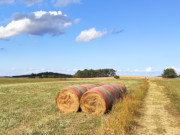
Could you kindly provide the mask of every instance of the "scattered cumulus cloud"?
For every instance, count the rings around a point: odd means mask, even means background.
[[[175,71],[176,73],[180,74],[180,68],[172,67]]]
[[[0,48],[0,51],[5,51],[5,48]]]
[[[99,38],[107,34],[107,31],[98,31],[94,28],[90,28],[92,29],[82,31],[78,37],[76,39],[77,42],[83,42],[81,41],[86,42],[91,41],[91,40]]]
[[[0,3],[13,3],[15,1],[13,0],[0,0]]]
[[[129,70],[130,72],[141,73],[148,73],[152,72],[152,68],[150,67],[148,67],[148,68],[144,70],[145,69],[134,69],[133,71]]]
[[[31,6],[35,4],[36,3],[40,3],[44,1],[42,0],[0,0],[0,4],[3,3],[13,3],[17,1],[17,2],[20,1],[24,3],[28,6]],[[66,6],[72,3],[81,3],[81,0],[51,0],[51,1],[54,5],[55,6]]]
[[[142,71],[138,69],[134,69],[134,71],[135,73],[140,72]]]
[[[2,41],[6,41],[7,42],[11,40],[7,38],[5,38],[1,39],[0,37],[1,42]]]
[[[151,66],[150,68],[149,66],[146,70],[146,72],[151,72],[152,70]]]
[[[80,18],[76,18],[74,21],[75,24],[76,22],[76,24],[80,22]]]
[[[29,6],[31,6],[35,3],[38,3],[44,1],[42,0],[20,0]]]
[[[74,69],[72,71],[76,72],[81,69]]]
[[[113,28],[112,30],[111,28],[110,34],[118,34],[124,32],[124,30],[123,29],[119,30],[117,30]]]
[[[82,1],[80,0],[52,0],[52,2],[53,2],[55,6],[67,6],[68,4],[75,3],[80,3]]]
[[[12,15],[12,21],[4,27],[5,26],[0,26],[0,39],[7,38],[21,33],[25,33],[28,35],[39,35],[50,34],[54,36],[57,35],[64,34],[64,28],[68,26],[71,26],[72,22],[71,24],[69,17],[67,15],[63,15],[61,11],[48,11],[50,12],[42,11],[36,11],[38,12],[33,12],[28,14],[20,13],[16,13]]]
[[[117,70],[117,74],[122,75],[144,75],[142,76],[147,75],[151,75],[149,74],[154,75],[160,75],[162,71],[163,70],[153,70],[151,69],[153,68],[149,67],[145,69],[129,69],[131,68],[123,69],[119,69]]]
[[[45,68],[28,68],[27,70],[26,68],[24,74],[26,74],[39,73],[44,72],[53,72],[67,74],[74,74],[80,69],[59,69]]]
[[[43,1],[44,0],[0,0],[0,3],[13,3],[17,1],[20,1],[24,3],[29,6],[31,6],[35,3],[39,3]]]
[[[12,67],[11,70],[14,71],[16,70],[16,67]]]
[[[47,69],[43,68],[39,69],[33,68],[28,68],[30,69],[26,69],[25,74],[39,73],[44,72],[54,72],[54,70],[52,69]]]

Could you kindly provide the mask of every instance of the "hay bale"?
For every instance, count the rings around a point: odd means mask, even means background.
[[[80,85],[86,87],[87,89],[88,90],[92,88],[93,88],[98,86],[95,84],[83,84],[85,85]]]
[[[122,88],[121,88],[116,84],[111,84],[111,85],[115,90],[116,88],[116,90],[118,94],[118,98],[122,98],[122,94],[123,92]]]
[[[104,85],[108,85],[110,83],[106,82],[102,82],[100,83],[96,83],[96,84],[98,87]]]
[[[115,100],[119,98],[122,98],[122,93],[123,89],[122,86],[121,86],[117,84],[111,84],[107,85],[103,85],[100,87],[96,87],[89,90],[85,93],[83,95],[81,98],[80,103],[81,110],[86,113],[94,114],[98,114],[101,115],[105,113],[112,105]]]
[[[109,92],[110,90],[113,96],[114,101],[115,100],[119,98],[120,96],[120,91],[112,85],[104,85],[101,87],[103,87],[109,90]]]
[[[113,97],[113,100],[116,100],[118,94],[116,93],[117,91],[113,89],[113,88],[108,85],[103,85],[102,87],[108,90],[108,92],[109,90]]]
[[[59,110],[64,113],[77,112],[79,110],[80,100],[82,95],[87,91],[92,88],[96,87],[96,85],[90,84],[84,84],[86,85],[81,85],[69,87],[64,88],[57,93],[56,97],[55,101],[56,99],[56,105]]]
[[[112,105],[114,101],[114,99],[112,93],[113,93],[112,90],[108,90],[106,86],[106,88],[101,86],[102,87],[97,87],[92,89],[88,91],[84,94],[83,95],[81,98],[80,105],[82,111],[86,113],[95,114],[99,114],[101,115],[105,113]]]
[[[121,87],[121,88],[124,94],[125,93],[127,92],[126,86],[124,84],[117,82],[119,83],[113,83],[115,84]]]
[[[82,85],[78,85],[78,87],[80,87],[84,89],[86,92],[88,89],[88,88]]]

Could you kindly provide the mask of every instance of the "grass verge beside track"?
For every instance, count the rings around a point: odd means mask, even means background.
[[[167,106],[167,110],[173,115],[176,116],[180,116],[180,80],[179,78],[177,79],[166,79],[154,81],[158,84],[164,87],[163,88],[163,89],[169,99],[170,99],[171,103]]]
[[[149,87],[148,82],[144,81],[144,83],[140,86],[131,87],[129,92],[126,96],[122,101],[120,100],[115,103],[111,111],[107,117],[107,119],[102,126],[97,132],[98,135],[121,135],[130,132],[132,127],[133,127],[134,120],[133,119],[137,112],[139,108],[142,104],[142,102],[147,92]]]

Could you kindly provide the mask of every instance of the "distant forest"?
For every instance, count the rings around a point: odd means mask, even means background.
[[[114,76],[116,75],[116,71],[113,69],[100,69],[96,70],[90,69],[91,70],[86,69],[84,70],[78,70],[75,74],[75,75],[64,74],[51,72],[47,72],[37,73],[38,74],[33,73],[29,75],[11,76],[14,78],[20,78],[24,77],[33,78],[74,78],[72,77],[77,78],[86,78],[101,77],[109,77]]]
[[[91,70],[84,69],[86,70],[81,70],[83,71],[79,70],[77,71],[74,76],[76,78],[86,78],[101,77],[108,77],[115,76],[116,75],[116,71],[113,69],[100,69],[96,70],[90,69]]]
[[[27,75],[15,76],[12,77],[16,78],[26,77],[31,78],[71,78],[74,76],[72,75],[58,73],[48,72],[43,72],[41,73],[36,73],[38,74],[32,73],[31,75]]]

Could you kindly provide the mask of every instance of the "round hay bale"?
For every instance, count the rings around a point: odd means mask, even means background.
[[[98,87],[94,84],[83,84],[85,85],[80,85],[86,87],[88,91],[90,89],[91,89],[95,87]]]
[[[124,92],[122,86],[121,86],[117,84],[112,84],[113,86],[117,88],[117,89],[121,91],[122,94]]]
[[[57,107],[60,111],[65,113],[76,112],[79,110],[80,99],[81,97],[87,90],[79,86],[75,86],[71,87],[67,87],[58,92],[56,96],[56,105]]]
[[[115,84],[111,84],[111,86],[115,88],[118,93],[118,98],[121,98],[122,96],[122,91],[119,86]]]
[[[95,88],[94,88],[88,91],[81,97],[80,106],[83,112],[93,114],[103,114],[109,109],[113,102],[113,96],[109,90],[103,87],[97,87]]]
[[[125,93],[127,92],[126,86],[124,84],[117,82],[119,83],[113,83],[119,85],[122,89],[124,94]]]
[[[109,103],[110,105],[108,106],[112,107],[110,106],[112,105],[114,100],[113,101],[113,96],[111,92],[111,91],[108,90],[108,89],[101,86],[102,87],[96,87],[96,89],[103,91],[105,94],[106,92],[106,94],[108,98]]]
[[[88,88],[84,86],[80,85],[77,86],[80,87],[84,89],[86,92],[88,89]]]
[[[96,84],[98,87],[101,86],[110,84],[106,82],[102,82],[100,83],[96,83]]]
[[[112,96],[113,96],[113,100],[117,100],[116,99],[118,95],[117,91],[113,89],[114,88],[109,85],[103,85],[102,87],[106,89],[111,92]]]

